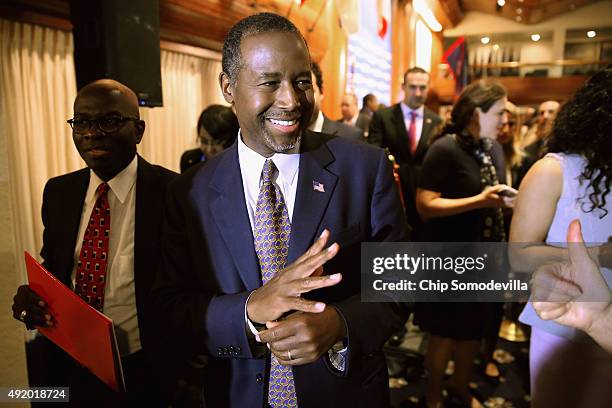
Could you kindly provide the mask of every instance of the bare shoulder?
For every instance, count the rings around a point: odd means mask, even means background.
[[[534,192],[540,195],[545,194],[550,194],[558,198],[562,194],[563,180],[563,169],[560,161],[556,158],[548,156],[537,161],[530,169],[527,173],[520,186],[519,191],[527,193]]]

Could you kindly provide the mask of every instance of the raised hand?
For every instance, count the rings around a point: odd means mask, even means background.
[[[250,320],[261,324],[278,319],[288,312],[293,311],[300,311],[314,313],[324,312],[326,304],[320,302],[303,299],[300,295],[316,289],[335,285],[341,281],[341,274],[335,274],[327,276],[322,276],[322,266],[338,253],[339,247],[336,243],[325,249],[330,233],[326,229],[316,242],[301,256],[293,263],[277,273],[272,279],[252,293],[247,304],[247,313]]]
[[[596,262],[590,257],[583,240],[580,223],[577,219],[569,225],[567,237],[570,262],[549,264],[542,266],[536,271],[532,280],[532,288],[533,306],[537,313],[542,319],[551,320],[564,325],[573,327],[589,332],[595,321],[603,317],[609,307],[612,296],[609,288],[602,275]]]

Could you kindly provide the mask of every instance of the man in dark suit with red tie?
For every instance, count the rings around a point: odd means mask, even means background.
[[[360,250],[362,242],[406,240],[406,227],[389,162],[381,149],[333,135],[308,131],[313,108],[313,96],[310,55],[304,38],[290,21],[273,13],[260,13],[239,21],[229,32],[224,44],[220,82],[225,99],[234,106],[241,127],[237,142],[204,165],[181,176],[169,184],[161,263],[153,295],[161,302],[167,332],[198,352],[211,356],[205,372],[204,396],[207,407],[379,407],[390,406],[387,369],[382,349],[389,335],[403,325],[409,311],[406,304],[360,302]]]
[[[402,185],[402,190],[408,221],[412,229],[412,240],[418,241],[427,239],[423,223],[416,210],[415,197],[417,183],[421,165],[429,144],[429,139],[442,123],[442,119],[436,114],[424,106],[430,85],[430,76],[424,69],[417,67],[412,67],[405,73],[403,86],[404,100],[388,108],[383,108],[374,113],[369,127],[368,142],[375,145],[388,149],[399,165],[399,174]]]
[[[125,378],[127,393],[115,393],[103,383],[56,346],[41,336],[34,340],[36,355],[28,357],[39,360],[32,363],[41,370],[31,374],[41,382],[37,386],[70,386],[70,402],[72,406],[126,407],[131,406],[164,406],[164,398],[160,392],[159,380],[153,375],[152,362],[159,363],[162,356],[155,355],[157,337],[152,331],[158,324],[150,307],[149,294],[158,260],[163,203],[166,185],[176,174],[162,167],[150,164],[137,154],[137,146],[143,137],[145,122],[140,120],[137,96],[128,87],[116,81],[106,79],[93,82],[80,90],[74,104],[74,117],[68,121],[73,131],[73,141],[87,168],[50,179],[46,184],[43,195],[42,218],[44,226],[42,256],[43,266],[90,305],[113,319]],[[13,316],[30,328],[55,326],[55,319],[46,302],[27,285],[22,285],[14,297]],[[81,322],[85,330],[88,322]]]

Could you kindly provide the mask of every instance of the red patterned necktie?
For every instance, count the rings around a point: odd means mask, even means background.
[[[75,292],[90,305],[100,311],[103,309],[109,247],[110,221],[110,209],[107,194],[109,187],[107,183],[101,183],[96,190],[97,199],[93,209],[84,235],[77,265],[75,285]]]
[[[291,227],[285,202],[280,189],[272,183],[276,167],[269,158],[264,164],[262,172],[262,184],[258,197],[254,219],[254,228],[255,248],[259,261],[262,276],[262,280],[264,284],[274,277],[276,273],[285,267],[288,251]],[[271,356],[270,376],[268,390],[268,402],[273,408],[286,407],[297,407],[297,399],[293,377],[292,368],[280,364],[274,355]]]
[[[408,136],[410,151],[413,156],[415,152],[417,147],[416,123],[416,112],[412,111],[410,112],[411,118],[409,126],[408,135]]]

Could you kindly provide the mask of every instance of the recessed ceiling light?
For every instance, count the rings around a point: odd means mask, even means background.
[[[486,45],[487,44],[490,42],[490,38],[486,36],[481,38],[481,43]]]
[[[492,48],[496,51],[500,49],[498,48],[500,48],[498,44],[494,44]]]
[[[535,42],[539,41],[541,37],[540,34],[535,33],[537,34],[532,34],[531,36],[531,40]]]
[[[503,7],[506,3],[506,1],[504,0],[497,0],[497,4],[499,7]]]
[[[515,18],[517,22],[521,22],[522,21],[522,17],[520,16],[516,16]]]
[[[522,8],[517,8],[516,11],[517,14],[520,15],[521,15],[523,11]]]
[[[594,38],[596,35],[596,31],[592,30],[591,30],[587,32],[587,37],[590,38]]]

